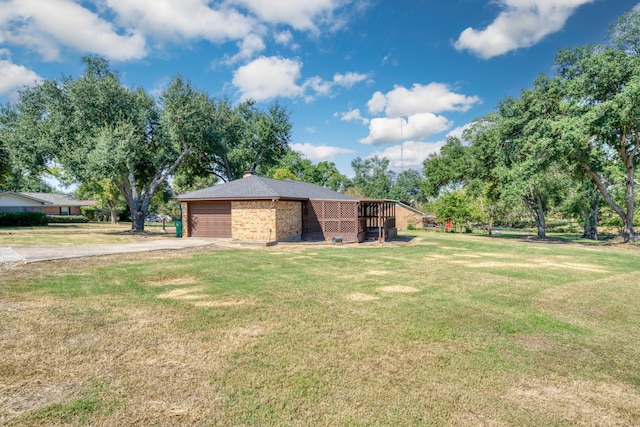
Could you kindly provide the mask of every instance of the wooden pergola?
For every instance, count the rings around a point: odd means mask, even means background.
[[[358,210],[359,230],[362,234],[361,241],[372,241],[377,240],[380,242],[392,240],[397,237],[397,233],[395,211],[396,201],[392,200],[377,199],[364,199],[359,202]]]

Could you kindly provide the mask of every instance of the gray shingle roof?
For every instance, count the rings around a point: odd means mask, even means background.
[[[44,201],[46,204],[50,204],[56,206],[84,206],[88,205],[88,201],[81,201],[76,199],[71,196],[63,194],[49,193],[41,193],[22,192],[17,193],[32,198]]]
[[[230,200],[237,199],[278,199],[301,200],[315,199],[320,200],[348,200],[357,201],[354,198],[307,182],[288,180],[280,180],[253,175],[241,179],[176,196],[176,200],[199,200],[222,199]]]

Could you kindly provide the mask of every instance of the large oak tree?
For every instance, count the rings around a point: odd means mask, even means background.
[[[174,78],[157,100],[143,90],[125,86],[106,60],[98,57],[84,57],[85,73],[77,78],[68,77],[47,80],[36,86],[22,90],[18,102],[5,107],[2,113],[3,133],[26,150],[42,157],[41,166],[54,160],[78,183],[103,183],[106,179],[118,188],[126,200],[132,217],[132,230],[144,231],[144,220],[154,195],[182,165],[182,175],[201,176],[212,173],[225,180],[239,178],[241,170],[255,170],[261,165],[272,161],[288,143],[290,125],[286,110],[276,104],[266,113],[260,112],[251,101],[232,108],[227,101],[219,103],[194,87],[179,76]]]

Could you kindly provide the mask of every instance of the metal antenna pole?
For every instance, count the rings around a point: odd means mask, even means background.
[[[403,163],[403,120],[404,122],[403,116],[400,116],[400,121],[401,119],[400,126],[400,132],[401,136],[400,140],[401,144],[401,172],[405,171],[404,170]]]

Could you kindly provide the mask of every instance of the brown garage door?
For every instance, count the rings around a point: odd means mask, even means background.
[[[190,235],[194,237],[206,237],[231,238],[231,201],[207,201],[205,202],[192,202],[189,207],[190,211]]]

